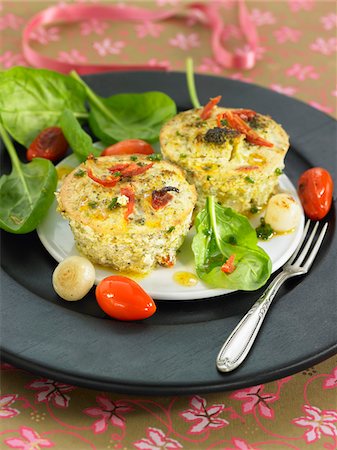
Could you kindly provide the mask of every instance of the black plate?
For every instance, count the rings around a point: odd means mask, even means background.
[[[98,309],[92,292],[84,301],[72,303],[60,301],[51,287],[51,276],[56,264],[39,241],[35,233],[19,236],[2,233],[2,357],[15,365],[64,382],[97,389],[136,394],[182,394],[221,391],[262,383],[300,371],[334,354],[337,342],[335,201],[329,216],[329,229],[323,246],[309,275],[288,281],[279,294],[247,360],[240,368],[230,374],[221,374],[216,370],[215,359],[223,341],[261,292],[237,293],[223,297],[196,301],[158,302],[158,312],[145,322],[123,323],[109,319]],[[311,166],[322,166],[328,168],[335,179],[337,128],[333,119],[303,103],[257,86],[219,77],[197,76],[196,81],[201,103],[205,104],[209,98],[222,94],[222,104],[233,107],[247,107],[269,115],[284,126],[291,138],[291,146],[286,159],[286,173],[295,185],[300,174]],[[150,90],[160,90],[172,96],[181,110],[191,108],[184,73],[169,73],[140,72],[103,74],[85,77],[90,86],[99,94],[106,96],[120,92],[142,92]]]

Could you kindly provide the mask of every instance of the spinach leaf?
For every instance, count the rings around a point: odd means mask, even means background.
[[[114,95],[108,98],[103,98],[96,95],[79,77],[76,73],[72,72],[71,75],[85,86],[90,106],[89,123],[91,129],[98,138],[108,145],[127,139],[140,139],[150,142],[158,141],[160,130],[164,123],[176,114],[176,106],[173,100],[168,96],[161,92],[152,92]]]
[[[235,212],[230,208],[223,208],[215,202],[214,197],[207,197],[206,206],[198,215],[195,222],[197,232],[192,243],[192,249],[195,256],[196,270],[199,277],[206,283],[214,287],[227,289],[254,290],[265,284],[271,273],[271,262],[269,256],[257,244],[257,239],[255,231],[246,217]],[[234,265],[236,269],[231,273],[225,273],[221,271],[221,266],[233,255],[235,255]]]
[[[2,175],[0,179],[0,227],[5,230],[12,233],[21,234],[27,233],[34,230],[48,210],[54,198],[54,193],[57,186],[57,174],[54,166],[48,159],[36,158],[31,162],[27,164],[20,162],[13,145],[6,131],[0,121],[0,134],[7,148],[13,166],[12,171],[9,175]]]
[[[66,109],[62,114],[60,120],[60,125],[62,129],[64,135],[69,145],[80,161],[84,161],[91,153],[95,156],[99,156],[101,153],[103,151],[94,147],[93,142],[91,138],[82,128],[72,111]]]
[[[22,67],[15,67],[7,71],[0,73],[0,114],[4,127],[14,139],[27,148],[40,131],[48,127],[58,125],[63,109],[70,109],[77,118],[87,118],[88,114],[85,107],[86,93],[82,85],[71,77],[47,70]]]

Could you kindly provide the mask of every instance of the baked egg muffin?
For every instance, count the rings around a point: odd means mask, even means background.
[[[278,178],[284,167],[284,159],[289,147],[289,138],[283,128],[270,117],[251,110],[223,108],[214,105],[204,114],[206,108],[198,108],[182,112],[174,117],[162,128],[160,136],[161,151],[166,160],[176,163],[186,171],[188,181],[196,186],[198,197],[197,209],[203,209],[207,195],[213,195],[222,206],[230,207],[240,213],[246,214],[257,211],[265,206],[278,185]]]
[[[148,273],[158,264],[169,267],[174,265],[177,251],[190,227],[192,215],[196,202],[196,188],[187,182],[183,170],[169,162],[160,160],[159,154],[153,155],[129,155],[90,157],[83,163],[66,176],[57,194],[58,208],[62,215],[68,220],[79,251],[95,264],[108,266],[118,271],[140,273]]]

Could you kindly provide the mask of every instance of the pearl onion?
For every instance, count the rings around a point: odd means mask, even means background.
[[[71,256],[60,262],[54,271],[52,279],[53,285],[56,292],[63,300],[74,301],[82,299],[90,290],[94,284],[95,278],[95,270],[93,264],[86,258],[78,256]]]
[[[265,222],[270,224],[274,231],[279,232],[285,232],[289,231],[293,229],[298,225],[301,213],[301,209],[299,205],[293,197],[289,194],[284,193],[280,193],[275,195],[271,197],[267,205],[265,215]]]

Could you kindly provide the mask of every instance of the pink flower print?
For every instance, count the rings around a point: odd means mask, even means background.
[[[72,49],[72,50],[68,52],[64,51],[60,51],[58,55],[58,61],[69,63],[71,64],[76,63],[83,63],[87,62],[87,58],[86,56],[81,54],[78,50],[74,49]]]
[[[332,423],[337,421],[337,412],[330,410],[325,410],[321,411],[318,407],[308,405],[304,405],[303,409],[307,414],[307,416],[298,418],[291,421],[296,425],[303,427],[309,428],[309,430],[304,433],[304,439],[308,444],[316,441],[320,439],[322,434],[336,438],[337,436],[337,431],[336,426]]]
[[[271,25],[275,23],[276,21],[275,17],[273,16],[272,12],[268,11],[262,11],[256,8],[252,10],[250,16],[252,21],[258,26],[267,25]]]
[[[249,388],[240,390],[229,396],[232,398],[243,401],[242,410],[244,414],[252,413],[257,409],[260,414],[264,417],[272,420],[274,416],[274,412],[268,403],[272,403],[278,399],[278,395],[267,393],[262,394],[264,389],[264,385],[260,385]]]
[[[106,29],[107,29],[108,25],[106,22],[93,18],[92,19],[82,22],[80,26],[80,31],[81,35],[86,36],[93,34],[102,35]]]
[[[27,63],[24,57],[21,53],[17,54],[15,54],[10,51],[6,51],[4,54],[0,55],[0,63],[3,67],[5,69],[11,68],[11,67],[20,65],[21,66],[27,66]]]
[[[302,10],[306,10],[307,11],[311,10],[314,4],[314,0],[288,0],[289,6],[291,11],[293,12],[297,12]]]
[[[240,39],[242,35],[242,33],[240,29],[237,25],[231,24],[230,24],[226,26],[222,34],[222,39],[225,41],[231,38],[238,39]]]
[[[251,49],[249,45],[245,45],[245,46],[236,49],[235,52],[237,55],[244,56],[251,52]],[[265,52],[266,52],[266,48],[265,48],[261,46],[257,46],[256,50],[255,51],[256,58],[257,60],[261,60],[262,59]]]
[[[48,379],[39,379],[32,382],[25,386],[26,388],[39,391],[35,396],[37,403],[50,402],[55,406],[61,408],[65,408],[69,406],[70,397],[64,393],[69,392],[75,389],[75,387],[70,385],[64,384]]]
[[[249,83],[253,81],[252,80],[250,77],[246,77],[246,76],[239,72],[235,73],[233,73],[233,74],[229,76],[229,78],[240,81]]]
[[[285,26],[283,26],[275,31],[274,34],[278,43],[293,42],[298,42],[299,39],[302,33],[298,30]]]
[[[308,104],[315,108],[323,112],[328,113],[330,113],[334,110],[330,107],[326,106],[314,101],[312,101]]]
[[[151,67],[160,65],[163,66],[169,70],[171,69],[171,65],[169,61],[168,60],[164,60],[160,61],[159,60],[155,58],[150,58],[152,59],[148,60],[147,64]]]
[[[104,396],[97,396],[96,400],[100,407],[91,407],[84,410],[84,413],[92,417],[102,417],[94,423],[93,426],[94,433],[102,433],[106,431],[108,427],[109,421],[113,426],[117,426],[121,428],[125,428],[125,419],[122,414],[127,413],[134,410],[124,402],[120,401],[115,402],[111,400]]]
[[[104,41],[99,42],[95,42],[93,45],[94,48],[101,57],[105,56],[109,54],[116,54],[114,55],[120,54],[121,50],[125,47],[125,42],[121,41],[118,41],[112,42],[110,38],[106,38],[102,40]]]
[[[331,13],[326,16],[321,17],[321,20],[320,20],[323,25],[323,28],[327,30],[330,30],[336,27],[337,27],[337,14],[335,13]]]
[[[173,439],[168,438],[162,430],[150,427],[148,427],[146,433],[147,437],[133,443],[134,447],[140,450],[178,450],[184,447],[177,441]]]
[[[20,427],[19,431],[21,435],[24,439],[18,438],[9,438],[4,441],[10,448],[14,448],[24,450],[39,450],[43,447],[51,447],[55,444],[49,440],[43,438],[36,432],[32,428],[24,427]]]
[[[259,450],[258,448],[254,446],[254,447],[247,443],[246,441],[239,438],[234,438],[236,437],[232,438],[232,441],[235,446],[236,447],[226,447],[222,450]]]
[[[43,45],[45,45],[53,41],[57,41],[60,39],[59,34],[59,29],[56,27],[44,28],[46,27],[39,27],[34,31],[30,34],[30,38],[38,42]]]
[[[284,87],[278,84],[273,84],[269,87],[273,90],[279,93],[290,96],[293,95],[297,92],[297,89],[293,87]]]
[[[181,0],[156,0],[157,5],[160,6],[172,5],[173,6],[177,4]]]
[[[314,67],[312,66],[304,66],[301,64],[295,63],[292,67],[287,70],[286,74],[289,76],[293,76],[298,79],[298,80],[303,81],[309,78],[312,79],[318,79],[320,75],[316,72]]]
[[[24,21],[22,18],[11,13],[8,13],[0,18],[0,31],[1,31],[8,28],[15,30],[19,29],[21,25],[22,25]]]
[[[162,25],[151,22],[145,22],[142,24],[136,25],[136,31],[137,35],[139,38],[143,38],[149,36],[156,38],[159,37],[163,29]]]
[[[337,367],[335,367],[333,371],[324,381],[323,385],[323,389],[331,389],[335,387],[337,387]],[[336,97],[337,95],[337,89],[336,91]]]
[[[218,429],[228,425],[230,423],[226,420],[218,417],[219,414],[224,410],[225,406],[222,404],[215,404],[206,408],[207,404],[205,399],[198,396],[193,396],[190,402],[191,409],[186,410],[180,413],[180,416],[187,422],[197,422],[189,429],[188,433],[199,434],[204,432],[210,429]]]
[[[310,48],[314,51],[316,51],[324,55],[330,55],[335,52],[337,51],[337,38],[328,38],[330,39],[317,38],[315,42],[310,45]]]
[[[203,72],[218,74],[222,73],[222,69],[212,58],[204,57],[202,60],[201,64],[198,67],[198,71]]]
[[[17,397],[17,394],[10,394],[6,395],[0,396],[0,418],[10,418],[15,416],[19,414],[21,412],[16,409],[10,407],[11,404],[14,403]]]
[[[175,37],[169,40],[170,45],[174,47],[180,48],[182,50],[187,51],[200,45],[199,41],[199,37],[196,33],[192,33],[188,35],[186,35],[182,33],[178,33]]]

